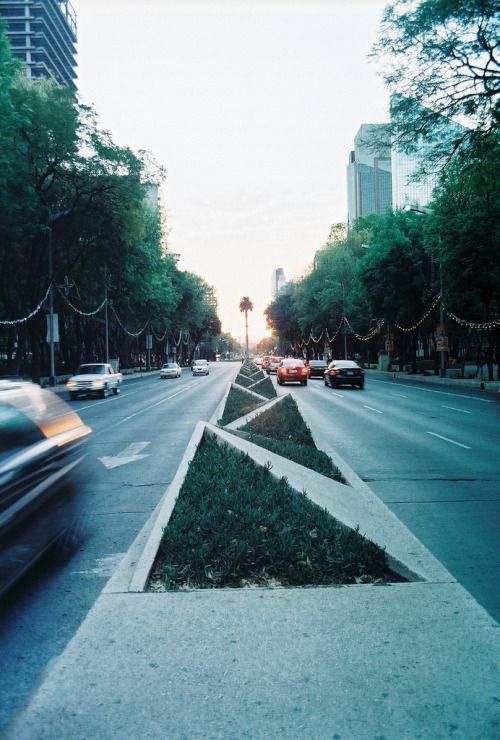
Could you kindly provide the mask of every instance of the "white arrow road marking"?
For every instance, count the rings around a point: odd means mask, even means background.
[[[147,441],[145,442],[139,442],[131,443],[128,447],[123,450],[116,456],[107,456],[98,458],[108,470],[110,469],[130,463],[151,456],[148,454],[138,454],[151,443]]]

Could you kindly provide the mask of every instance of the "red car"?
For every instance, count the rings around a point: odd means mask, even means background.
[[[277,381],[278,385],[283,385],[288,382],[300,382],[301,385],[307,385],[307,381],[309,376],[309,370],[303,359],[285,358],[278,366],[276,371],[277,375]]]

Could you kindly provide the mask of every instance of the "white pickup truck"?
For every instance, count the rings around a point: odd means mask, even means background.
[[[120,393],[120,386],[122,382],[122,373],[114,371],[113,367],[107,363],[91,363],[81,365],[78,369],[76,374],[67,381],[70,399],[75,399],[80,395],[96,395],[105,399],[111,391],[115,394]]]

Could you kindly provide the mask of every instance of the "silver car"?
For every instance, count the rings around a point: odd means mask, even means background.
[[[207,359],[200,359],[194,361],[192,367],[192,371],[193,375],[209,375],[209,365]]]
[[[177,362],[169,362],[164,364],[160,370],[160,376],[159,374],[160,379],[173,378],[177,378],[181,377],[181,368]]]

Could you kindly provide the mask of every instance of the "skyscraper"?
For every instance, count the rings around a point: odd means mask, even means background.
[[[348,196],[348,223],[352,224],[357,218],[373,213],[379,213],[392,206],[391,156],[389,135],[386,124],[361,124],[354,141],[354,149],[350,152],[347,170]]]
[[[68,0],[0,0],[0,16],[4,21],[13,56],[25,63],[28,76],[32,78],[49,77],[61,84],[76,90],[76,59],[76,14]]]
[[[271,288],[272,300],[276,298],[281,288],[286,284],[286,279],[285,274],[283,268],[277,268],[273,270],[272,277],[272,284]]]

